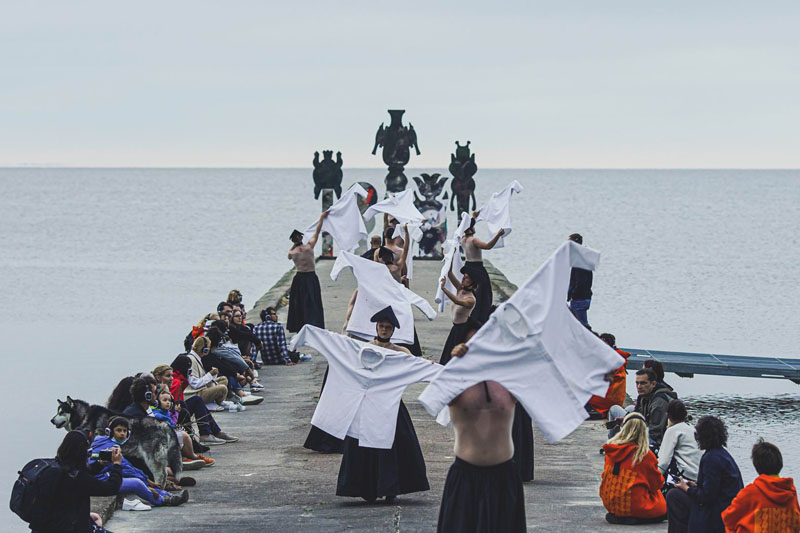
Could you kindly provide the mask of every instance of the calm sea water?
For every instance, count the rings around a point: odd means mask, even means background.
[[[250,305],[292,265],[284,258],[290,231],[313,222],[320,206],[313,198],[310,170],[260,169],[0,169],[0,282],[6,310],[0,322],[7,387],[3,445],[0,457],[0,499],[6,500],[17,469],[31,457],[52,456],[64,434],[49,423],[59,398],[70,396],[102,404],[120,377],[172,360],[190,326],[236,286]],[[584,234],[585,244],[602,252],[589,318],[595,330],[614,332],[621,346],[771,356],[798,356],[795,302],[800,302],[798,228],[800,224],[800,171],[714,170],[482,170],[476,176],[478,203],[516,178],[526,189],[513,203],[515,230],[504,248],[486,254],[513,282],[522,283],[572,231]],[[709,413],[724,417],[730,425],[730,447],[748,483],[754,476],[748,450],[760,435],[778,444],[785,453],[785,475],[800,476],[798,385],[779,380],[700,377],[686,380],[670,374],[668,379],[696,416]],[[383,193],[383,170],[346,170],[344,185],[367,180]],[[20,530],[7,510],[0,522]]]

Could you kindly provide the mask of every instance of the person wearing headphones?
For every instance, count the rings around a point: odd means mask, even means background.
[[[153,376],[149,374],[144,374],[139,377],[135,378],[131,384],[130,390],[132,401],[121,413],[123,416],[139,418],[149,416],[151,412],[150,409],[154,405],[155,399],[156,382]]]
[[[607,510],[606,521],[613,524],[625,524],[629,525],[660,522],[666,520],[667,510],[666,502],[661,492],[665,480],[658,467],[658,460],[649,447],[648,429],[644,415],[634,411],[624,417],[620,431],[604,445],[605,463],[599,492],[603,503]]]
[[[189,384],[184,390],[184,397],[189,398],[197,395],[203,400],[209,411],[215,412],[224,410],[223,402],[225,402],[228,393],[227,378],[219,375],[219,370],[214,366],[207,373],[203,366],[202,359],[211,353],[211,340],[207,337],[198,337],[194,342],[188,356],[191,362],[191,366],[187,379]]]
[[[144,472],[132,465],[122,455],[120,463],[122,470],[122,482],[118,494],[135,496],[144,500],[153,506],[172,505],[180,505],[188,500],[188,493],[185,489],[174,495],[158,487],[153,481],[149,480]],[[106,481],[110,476],[111,465],[99,458],[99,452],[106,450],[120,449],[130,438],[130,422],[122,416],[117,416],[110,419],[104,433],[96,436],[91,445],[90,465],[97,464],[94,468],[100,468],[99,472],[94,477],[101,481]],[[150,506],[134,499],[125,499],[122,506],[122,510],[149,510]]]

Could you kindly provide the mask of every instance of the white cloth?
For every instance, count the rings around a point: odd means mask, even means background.
[[[508,236],[512,231],[510,209],[510,201],[513,193],[521,193],[523,189],[520,183],[516,179],[499,192],[495,192],[492,196],[480,209],[476,222],[485,221],[489,231],[487,241],[494,237],[500,229],[504,229],[504,235],[499,238],[494,248],[502,248],[504,245],[504,238]]]
[[[454,398],[470,386],[488,380],[498,382],[513,394],[529,414],[548,441],[555,442],[572,432],[587,416],[584,406],[593,393],[603,397],[608,386],[603,376],[625,363],[622,357],[583,326],[571,313],[564,299],[572,266],[592,270],[599,260],[599,253],[567,240],[507,302],[502,303],[485,324],[467,343],[469,351],[465,357],[452,359],[423,392],[419,399],[431,415],[436,416]]]
[[[338,257],[331,271],[331,277],[335,282],[343,269],[351,268],[358,285],[358,294],[347,327],[347,332],[365,339],[373,339],[376,333],[376,323],[369,321],[373,315],[387,306],[391,306],[401,327],[396,328],[390,342],[398,344],[412,344],[414,340],[414,318],[411,306],[414,305],[421,310],[430,321],[436,317],[436,312],[427,301],[394,280],[386,265],[365,259],[348,252],[342,252]]]
[[[390,449],[394,441],[399,404],[405,388],[410,384],[429,380],[443,367],[425,359],[355,340],[314,326],[306,325],[292,340],[289,346],[290,351],[305,346],[315,349],[328,360],[328,378],[311,421],[312,425],[342,440],[346,435],[359,439],[359,445],[363,447]]]
[[[368,234],[357,203],[357,195],[366,198],[367,194],[361,185],[355,184],[350,188],[329,209],[329,214],[323,221],[321,232],[326,232],[331,235],[341,250],[354,251],[362,240],[366,239]],[[303,243],[307,243],[312,237],[317,225],[317,220],[304,231]]]
[[[449,279],[448,274],[451,268],[457,277],[461,275],[460,271],[463,266],[460,251],[460,245],[461,239],[464,233],[469,227],[471,220],[470,214],[462,213],[462,218],[460,224],[451,238],[445,243],[443,255],[444,255],[443,264],[437,283],[437,288],[434,300],[438,305],[438,310],[440,313],[444,311],[445,303],[450,300],[445,295],[440,283],[442,276],[446,279],[446,288],[453,293],[457,292],[455,287]]]
[[[422,223],[418,222],[408,222],[408,229],[411,241],[409,245],[409,251],[406,260],[406,276],[409,280],[413,279],[413,259],[418,251],[418,244],[423,236],[423,232],[421,228]],[[396,224],[394,232],[392,236],[393,239],[400,238],[405,239],[405,231],[402,224]]]
[[[661,472],[666,472],[672,459],[675,459],[679,470],[684,472],[685,477],[697,481],[700,460],[704,452],[700,450],[694,437],[694,427],[686,422],[682,422],[668,428],[664,434],[658,455],[658,465]]]
[[[412,221],[421,222],[425,220],[424,216],[421,214],[414,204],[413,191],[409,189],[381,201],[369,207],[363,214],[363,219],[368,220],[379,213],[385,213],[394,217],[401,224]]]

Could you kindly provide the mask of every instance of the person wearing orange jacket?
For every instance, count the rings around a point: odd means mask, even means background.
[[[751,457],[753,464],[759,476],[749,485],[743,488],[733,500],[728,508],[721,513],[726,532],[731,533],[793,532],[800,531],[800,507],[796,490],[792,478],[784,478],[778,477],[783,465],[781,451],[774,445],[761,439],[753,446]]]
[[[614,405],[623,405],[625,400],[626,392],[627,360],[631,354],[627,352],[620,350],[616,347],[616,343],[615,336],[610,333],[603,333],[599,337],[625,359],[625,363],[615,371],[611,382],[604,397],[593,395],[588,402],[588,411],[592,419],[603,419],[607,418],[609,409]]]
[[[666,502],[661,492],[664,479],[658,468],[656,456],[649,450],[649,438],[644,416],[636,411],[625,416],[619,433],[609,440],[603,447],[605,455],[605,463],[599,492],[604,505],[608,511],[606,521],[613,524],[630,524],[655,523],[665,520],[667,511]]]

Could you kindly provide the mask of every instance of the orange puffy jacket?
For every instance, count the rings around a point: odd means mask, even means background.
[[[653,518],[664,516],[666,512],[666,502],[661,492],[665,480],[657,467],[657,458],[651,451],[638,463],[634,465],[632,459],[637,447],[633,442],[628,444],[605,444],[603,448],[605,455],[605,464],[599,492],[604,505],[608,511],[620,517]]]
[[[800,529],[800,508],[796,490],[792,478],[782,478],[765,475],[760,475],[749,485],[743,488],[733,500],[728,508],[722,512],[722,518],[727,532],[734,533],[797,533]]]
[[[626,371],[627,361],[631,354],[627,352],[617,349],[617,353],[622,356],[625,360],[622,366],[617,369],[604,397],[593,395],[588,402],[593,409],[604,416],[607,416],[609,410],[612,405],[623,405],[625,400],[626,392]]]

